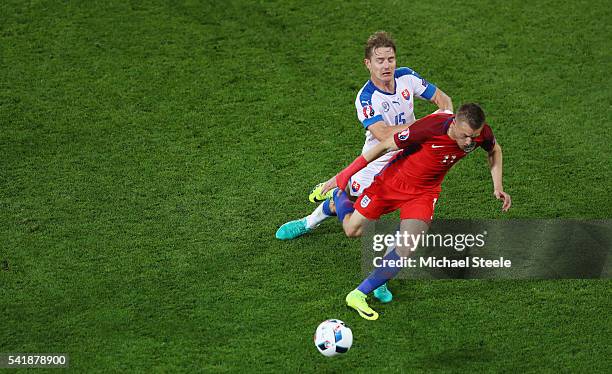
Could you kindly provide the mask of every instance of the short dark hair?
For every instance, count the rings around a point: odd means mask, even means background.
[[[369,60],[375,49],[383,47],[386,48],[392,48],[395,53],[396,49],[395,43],[391,36],[387,32],[383,31],[377,31],[369,37],[366,43],[365,50],[365,58]]]
[[[456,115],[456,119],[458,120],[467,122],[472,130],[478,130],[484,125],[485,121],[485,115],[483,110],[478,104],[474,103],[466,103],[461,106],[458,111]]]

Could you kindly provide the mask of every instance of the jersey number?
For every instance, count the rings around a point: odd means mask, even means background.
[[[402,112],[395,116],[395,125],[404,124],[406,123],[406,119],[404,117],[405,112]]]

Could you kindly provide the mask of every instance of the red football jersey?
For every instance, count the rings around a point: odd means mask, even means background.
[[[440,192],[442,182],[448,170],[460,160],[477,147],[481,147],[487,151],[492,150],[495,144],[495,139],[491,129],[486,123],[479,136],[474,139],[469,148],[464,151],[447,134],[448,129],[454,118],[452,114],[432,114],[418,120],[407,129],[394,135],[395,144],[402,150],[386,165],[377,178],[390,189],[396,191],[398,195],[420,193],[424,191],[433,192]]]

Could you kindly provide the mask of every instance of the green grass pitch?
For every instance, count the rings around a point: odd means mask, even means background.
[[[315,234],[287,243],[273,239],[278,225],[310,212],[306,197],[310,186],[331,176],[358,154],[364,138],[352,106],[356,93],[369,76],[362,62],[364,40],[377,29],[389,30],[397,40],[399,66],[409,66],[448,93],[456,103],[480,101],[504,151],[506,190],[513,196],[514,208],[504,216],[493,198],[483,151],[462,162],[448,176],[437,210],[438,218],[611,218],[612,9],[607,1],[408,1],[348,2],[326,1],[5,1],[0,6],[0,352],[65,352],[71,355],[71,367],[79,372],[273,372],[381,372],[524,372],[607,372],[611,371],[612,291],[610,280],[520,281],[393,281],[396,302],[378,307],[382,318],[372,324],[344,307],[343,298],[360,280],[360,242],[344,238],[336,222],[326,222]],[[315,326],[326,318],[342,318],[353,330],[356,339],[349,354],[336,359],[323,358],[311,343]],[[416,106],[417,118],[434,110],[434,106],[420,101]]]

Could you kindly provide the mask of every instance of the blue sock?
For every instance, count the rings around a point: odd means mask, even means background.
[[[323,203],[323,207],[322,209],[324,214],[325,214],[328,216],[334,216],[337,214],[333,212],[332,212],[330,208],[330,203],[331,199],[326,199]]]
[[[342,223],[346,215],[352,213],[354,210],[353,203],[348,197],[345,191],[342,191],[341,194],[334,194],[334,201],[336,209],[338,220]]]
[[[375,268],[366,279],[364,279],[357,289],[365,294],[367,294],[371,292],[386,282],[394,277],[401,271],[402,267],[391,267],[387,265]],[[395,249],[394,249],[382,258],[385,260],[396,260],[400,259],[399,255],[397,254]]]

